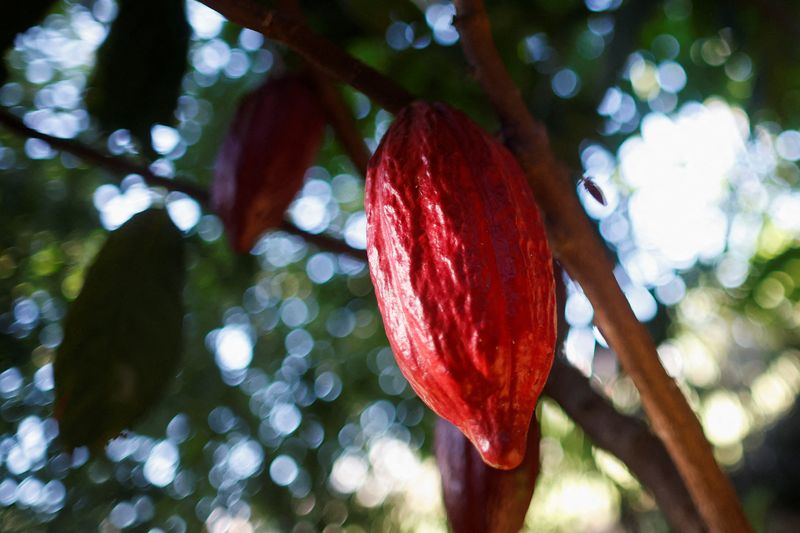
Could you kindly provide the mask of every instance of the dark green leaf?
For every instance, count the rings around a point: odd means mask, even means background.
[[[87,104],[90,112],[100,121],[101,127],[109,131],[121,128],[128,129],[148,147],[150,127],[155,123],[172,123],[174,110],[180,91],[181,81],[186,68],[190,31],[185,12],[185,3],[181,0],[122,0],[119,5],[119,13],[106,40],[98,53],[98,58],[87,96]]]
[[[150,210],[137,215],[110,236],[87,273],[83,289],[68,311],[64,327],[64,339],[57,352],[54,367],[56,386],[56,412],[63,441],[70,447],[85,445],[98,446],[128,427],[145,413],[157,402],[176,372],[182,344],[184,256],[182,238],[163,210]]]

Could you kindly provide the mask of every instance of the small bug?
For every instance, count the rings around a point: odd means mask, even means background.
[[[602,191],[599,187],[590,177],[586,176],[582,176],[578,181],[578,185],[582,185],[591,196],[599,203],[604,206],[606,206],[607,202],[605,197]]]

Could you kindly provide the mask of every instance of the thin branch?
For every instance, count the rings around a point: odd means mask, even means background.
[[[353,117],[352,111],[334,86],[331,79],[314,64],[308,64],[318,92],[327,113],[329,122],[333,129],[340,144],[360,174],[366,177],[366,172],[371,153],[364,140]],[[279,4],[282,10],[300,24],[304,23],[304,17],[299,0],[279,0]]]
[[[209,7],[217,11],[231,21],[259,32],[268,38],[287,45],[328,75],[336,78],[368,95],[377,103],[386,109],[393,112],[397,111],[412,101],[413,97],[401,87],[372,68],[353,58],[334,43],[314,33],[306,25],[276,11],[265,7],[254,0],[199,0]]]
[[[544,393],[557,402],[570,418],[576,421],[595,445],[611,453],[623,461],[630,471],[652,495],[674,530],[682,532],[700,532],[706,529],[675,466],[661,441],[649,430],[645,423],[636,418],[619,413],[603,396],[593,390],[589,381],[578,370],[557,357],[551,372]]]
[[[326,75],[317,69],[313,69],[312,73],[321,98],[328,114],[328,120],[334,131],[339,142],[357,170],[362,176],[366,176],[367,167],[371,156],[371,152],[365,143],[351,112],[345,101]]]
[[[366,251],[354,248],[350,246],[345,242],[337,238],[321,234],[314,234],[301,229],[292,223],[284,220],[280,228],[283,231],[301,237],[310,243],[315,245],[321,249],[327,251],[340,254],[344,254],[366,263],[367,259]]]
[[[696,531],[691,511],[686,505],[685,490],[678,479],[669,473],[675,470],[659,441],[653,437],[641,421],[618,413],[611,405],[592,389],[588,381],[566,363],[556,362],[549,378],[546,391],[584,430],[597,446],[606,449],[627,464],[643,485],[649,489],[674,526],[683,531]],[[153,175],[144,167],[118,156],[112,156],[77,141],[56,138],[27,127],[17,117],[0,108],[0,122],[17,135],[42,139],[53,147],[72,154],[86,161],[102,167],[115,175],[139,174],[150,184],[183,192],[198,200],[205,197],[205,192],[191,185]],[[365,262],[367,252],[353,248],[337,238],[307,232],[288,222],[284,222],[280,229],[303,238],[323,250],[344,254]]]
[[[122,177],[131,174],[136,174],[142,177],[148,185],[184,193],[196,200],[199,204],[208,209],[208,194],[206,190],[197,185],[177,179],[169,179],[156,175],[145,166],[120,156],[109,155],[93,147],[71,139],[61,139],[38,131],[27,126],[17,117],[5,109],[0,109],[0,124],[19,136],[39,139],[48,143],[52,148],[69,153],[87,162],[98,166],[117,176]],[[309,242],[325,250],[348,255],[358,260],[366,261],[365,251],[355,249],[338,239],[321,234],[312,234],[301,229],[289,221],[284,221],[279,229],[288,233],[301,236]]]
[[[64,139],[43,133],[28,126],[18,117],[6,109],[0,109],[0,123],[15,134],[44,141],[54,149],[70,153],[87,162],[105,169],[114,174],[124,176],[130,174],[138,174],[150,185],[184,193],[194,198],[199,203],[204,206],[208,206],[208,195],[206,190],[197,185],[176,179],[170,179],[153,173],[147,166],[123,157],[106,154],[92,147],[71,139]]]
[[[679,470],[695,503],[711,531],[725,532],[750,530],[731,483],[718,466],[698,420],[679,389],[660,364],[655,345],[645,328],[635,317],[613,274],[613,266],[578,202],[563,165],[556,160],[550,148],[545,127],[531,117],[517,87],[507,71],[494,45],[488,18],[482,0],[455,0],[458,17],[457,22],[465,55],[475,69],[475,75],[501,119],[509,146],[528,175],[530,184],[549,225],[551,242],[560,260],[572,277],[579,283],[594,306],[597,323],[639,390],[645,410]]]
[[[567,414],[579,424],[581,428],[594,444],[620,458],[644,487],[650,491],[668,522],[675,531],[686,532],[703,532],[706,528],[675,466],[661,441],[651,432],[645,423],[637,418],[619,413],[607,399],[593,389],[590,381],[557,354],[544,393],[556,401]],[[567,294],[562,266],[554,260],[557,313],[557,330],[556,353],[560,352],[569,329],[565,313]]]

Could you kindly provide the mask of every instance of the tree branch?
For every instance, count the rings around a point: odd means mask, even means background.
[[[366,177],[366,172],[371,153],[364,140],[353,117],[352,112],[328,76],[314,64],[308,64],[318,92],[327,113],[329,122],[333,129],[340,144],[360,174]],[[279,0],[280,7],[299,24],[304,24],[304,17],[299,0]]]
[[[697,520],[680,479],[674,473],[675,469],[660,443],[638,419],[618,413],[610,403],[592,389],[587,379],[569,365],[558,360],[553,368],[545,391],[580,425],[596,445],[614,454],[628,466],[641,483],[651,491],[672,525],[681,531],[698,531]],[[116,175],[136,174],[142,176],[148,184],[186,193],[199,201],[206,199],[206,193],[195,185],[155,176],[145,167],[121,157],[109,155],[78,141],[55,138],[25,126],[19,118],[0,108],[0,123],[19,136],[41,139],[55,148],[72,154],[86,161],[97,165]],[[366,252],[352,248],[341,240],[324,235],[308,233],[289,222],[284,222],[280,229],[303,238],[321,249],[335,253],[342,253],[366,263]]]
[[[483,0],[455,0],[458,17],[457,22],[465,55],[475,69],[476,76],[503,123],[508,145],[528,175],[530,184],[548,223],[553,248],[573,279],[580,283],[595,309],[597,323],[639,390],[645,410],[679,470],[695,503],[711,531],[725,532],[750,530],[731,483],[718,466],[698,420],[675,383],[661,366],[655,345],[644,327],[635,317],[613,274],[613,266],[578,201],[563,164],[555,160],[545,128],[531,117],[515,84],[508,73],[494,45]]]
[[[165,188],[169,190],[181,192],[193,197],[199,203],[204,206],[208,206],[208,194],[205,189],[192,183],[176,179],[171,179],[156,175],[147,166],[123,157],[106,154],[94,148],[74,140],[55,137],[29,127],[18,117],[6,109],[0,109],[0,123],[9,130],[20,136],[42,140],[49,144],[52,148],[72,154],[87,162],[103,168],[114,174],[124,176],[130,174],[138,174],[151,186]]]
[[[204,208],[209,209],[208,192],[199,186],[179,179],[169,179],[156,175],[144,165],[120,156],[109,155],[95,148],[75,140],[58,138],[38,131],[25,125],[20,119],[5,109],[0,109],[0,123],[9,130],[20,136],[39,139],[48,143],[52,148],[72,154],[87,162],[98,166],[119,177],[123,177],[129,174],[136,174],[142,177],[148,185],[186,194],[194,199]],[[365,251],[355,249],[338,239],[322,234],[312,234],[299,228],[291,222],[285,220],[279,229],[288,233],[300,236],[322,249],[344,254],[358,260],[366,261]]]
[[[650,432],[645,423],[634,417],[621,414],[603,397],[592,388],[590,382],[575,368],[557,357],[552,368],[544,393],[557,402],[570,418],[576,421],[594,444],[621,459],[644,487],[650,491],[673,529],[682,532],[700,532],[706,529],[675,466],[661,441]]]
[[[368,163],[371,156],[371,152],[365,143],[351,112],[345,101],[326,75],[313,67],[312,75],[328,115],[329,122],[333,129],[340,144],[359,173],[365,177]]]
[[[360,260],[366,263],[367,259],[366,251],[354,248],[350,246],[345,242],[339,239],[323,234],[314,234],[301,229],[292,223],[284,220],[280,228],[283,231],[301,237],[310,243],[315,245],[323,250],[335,253],[347,255],[354,259]]]
[[[704,532],[705,526],[675,466],[661,441],[655,437],[644,422],[633,416],[620,414],[607,399],[594,390],[589,380],[559,355],[569,329],[565,314],[567,295],[562,266],[554,260],[557,313],[557,325],[556,358],[543,393],[556,401],[567,414],[576,421],[594,445],[611,453],[623,461],[630,471],[653,496],[668,522],[674,530],[682,532]]]
[[[287,45],[325,73],[342,81],[368,95],[377,103],[389,111],[396,112],[414,99],[407,91],[375,70],[350,56],[334,43],[314,33],[306,25],[276,11],[265,7],[254,0],[199,0],[209,7],[217,11],[231,21],[259,32],[268,38]]]

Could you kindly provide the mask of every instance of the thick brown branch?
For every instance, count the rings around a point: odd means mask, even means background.
[[[412,96],[402,88],[370,67],[352,57],[332,42],[314,33],[303,24],[290,17],[265,7],[254,0],[201,0],[204,4],[217,11],[233,22],[261,33],[272,40],[280,42],[293,49],[325,73],[342,81],[368,95],[377,103],[389,111],[396,111],[411,102]]]
[[[567,414],[577,422],[594,444],[620,458],[642,485],[650,491],[672,528],[677,531],[698,532],[705,530],[702,520],[673,462],[660,440],[654,436],[644,422],[637,418],[620,414],[607,399],[593,389],[588,379],[564,360],[556,356],[544,393],[556,401]],[[562,266],[554,260],[557,310],[557,347],[562,347],[569,328],[565,314],[567,294]]]
[[[544,127],[531,117],[515,84],[508,73],[494,45],[488,20],[482,0],[455,0],[463,50],[475,70],[477,78],[502,121],[508,144],[525,170],[549,226],[552,245],[559,259],[573,278],[580,284],[594,306],[597,323],[640,392],[644,408],[657,434],[665,444],[710,530],[719,532],[746,531],[750,529],[729,479],[723,474],[716,462],[698,420],[675,383],[661,366],[655,346],[646,330],[635,317],[613,274],[613,266],[578,202],[563,165],[552,154]]]

